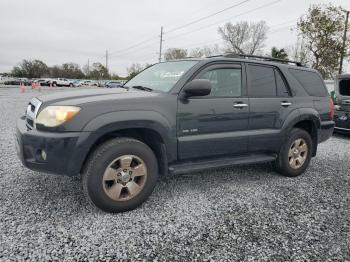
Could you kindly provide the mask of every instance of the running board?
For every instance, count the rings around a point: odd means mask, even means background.
[[[259,163],[271,162],[276,160],[276,155],[254,154],[255,155],[250,155],[227,158],[212,159],[208,160],[207,159],[203,160],[192,161],[174,164],[169,166],[169,173],[173,175],[181,174],[185,173],[192,172],[209,169],[227,167],[238,165],[254,164]]]

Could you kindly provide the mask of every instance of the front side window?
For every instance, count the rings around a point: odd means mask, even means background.
[[[202,75],[197,78],[210,80],[212,87],[211,93],[208,95],[214,97],[238,97],[242,95],[241,68],[221,68],[217,69],[213,69],[206,72]]]
[[[274,70],[272,67],[261,66],[255,65],[248,65],[249,81],[249,93],[251,97],[275,97],[276,95],[276,84]]]
[[[199,61],[173,61],[169,62],[159,63],[154,65],[146,69],[137,75],[125,84],[126,87],[140,86],[157,91],[163,92],[167,92],[171,90],[183,74],[185,73]]]

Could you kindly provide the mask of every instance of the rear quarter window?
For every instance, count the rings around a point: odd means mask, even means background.
[[[328,96],[328,92],[325,87],[325,85],[323,81],[319,75],[315,72],[295,69],[289,69],[289,70],[292,75],[303,87],[310,96],[314,96],[321,97]]]

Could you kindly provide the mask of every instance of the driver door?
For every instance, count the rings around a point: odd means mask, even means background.
[[[180,160],[208,157],[218,157],[222,156],[246,153],[248,145],[248,137],[246,133],[248,128],[249,114],[249,100],[246,95],[246,81],[245,73],[240,63],[228,63],[208,66],[196,75],[194,79],[207,79],[211,81],[212,89],[210,95],[199,97],[190,97],[184,100],[178,99],[177,129],[178,145],[178,156]]]

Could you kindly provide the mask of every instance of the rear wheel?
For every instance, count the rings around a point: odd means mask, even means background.
[[[146,145],[140,141],[130,138],[118,138],[106,142],[97,148],[91,156],[90,156],[82,175],[82,182],[84,191],[87,197],[94,205],[103,210],[109,212],[121,212],[131,210],[143,203],[149,196],[155,187],[158,175],[158,167],[156,158],[152,150]]]
[[[301,175],[305,171],[309,164],[312,156],[312,140],[309,133],[302,129],[294,128],[291,132],[289,137],[286,142],[282,147],[279,154],[278,158],[276,161],[276,168],[279,173],[283,175],[293,177]]]
[[[71,83],[68,85],[71,87],[73,87],[73,84]]]

